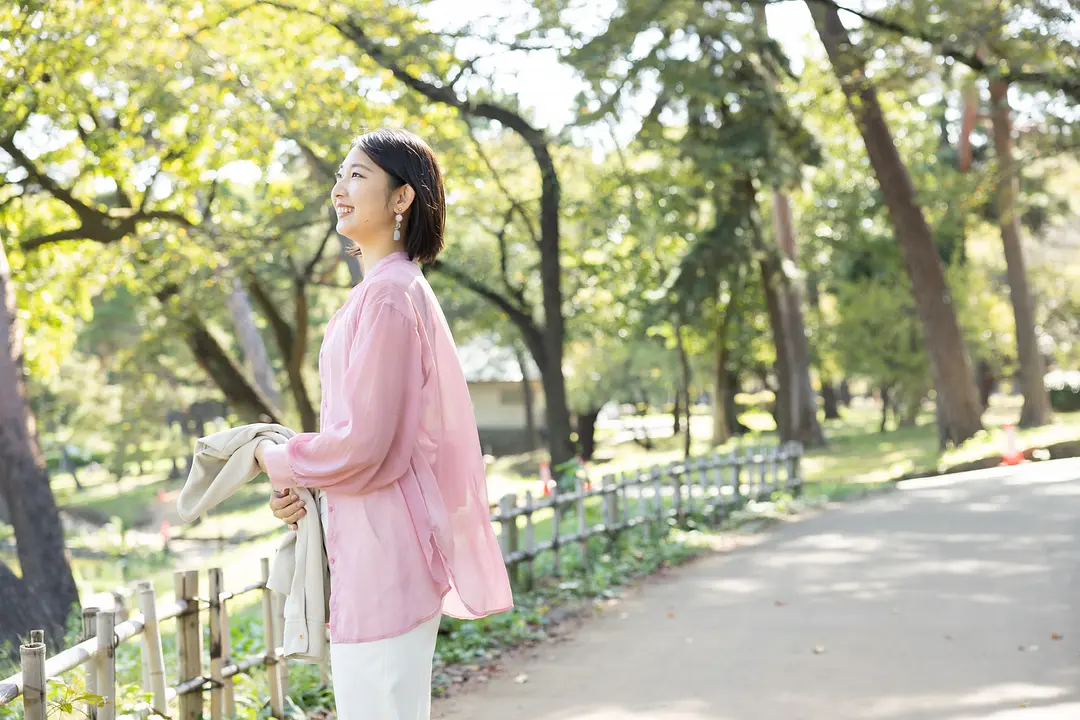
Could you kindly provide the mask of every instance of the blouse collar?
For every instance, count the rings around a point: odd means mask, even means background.
[[[372,279],[382,272],[388,267],[398,262],[408,260],[407,254],[403,251],[397,251],[387,255],[378,261],[370,270],[365,273],[363,280],[367,281]]]

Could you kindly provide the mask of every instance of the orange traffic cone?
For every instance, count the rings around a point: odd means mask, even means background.
[[[1022,452],[1018,449],[1016,439],[1015,430],[1013,425],[1010,423],[1004,426],[1006,441],[1006,446],[1002,458],[1002,465],[1009,466],[1013,466],[1018,465],[1024,462],[1024,457]]]

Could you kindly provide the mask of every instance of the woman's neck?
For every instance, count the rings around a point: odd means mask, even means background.
[[[377,247],[364,247],[360,258],[364,274],[366,275],[382,260],[393,253],[403,251],[399,244],[394,245],[381,245]]]

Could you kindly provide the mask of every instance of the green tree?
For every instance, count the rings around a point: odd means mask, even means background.
[[[971,364],[930,227],[918,202],[909,172],[898,153],[875,90],[866,75],[866,63],[841,22],[836,7],[808,2],[818,31],[862,135],[900,245],[922,323],[934,375],[943,438],[957,444],[973,436],[981,427],[982,410]]]

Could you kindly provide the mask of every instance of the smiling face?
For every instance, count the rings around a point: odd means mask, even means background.
[[[361,149],[354,147],[348,154],[337,173],[337,180],[332,189],[332,200],[338,219],[336,229],[340,234],[362,246],[367,245],[374,241],[392,238],[396,209],[394,205],[397,193],[392,193],[391,176],[374,163]]]

